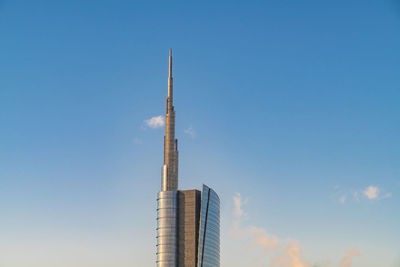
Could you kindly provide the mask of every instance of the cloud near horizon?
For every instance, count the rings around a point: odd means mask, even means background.
[[[297,240],[291,240],[283,239],[269,233],[263,228],[250,225],[251,226],[244,226],[244,221],[249,218],[243,207],[247,204],[248,200],[242,198],[241,194],[237,193],[233,199],[234,205],[232,231],[234,241],[246,241],[251,249],[256,248],[261,248],[266,257],[266,261],[269,260],[268,266],[267,264],[262,266],[279,267],[324,267],[333,266],[328,262],[330,261],[311,264],[307,260],[303,259],[301,246]],[[353,262],[353,257],[361,255],[357,249],[351,248],[346,248],[346,255],[334,266],[347,267],[351,267]]]
[[[310,267],[310,265],[302,259],[301,252],[301,248],[297,240],[292,240],[288,242],[285,242],[277,237],[268,233],[265,229],[254,226],[243,227],[243,221],[247,216],[243,209],[243,205],[247,204],[247,200],[243,200],[239,192],[237,193],[233,200],[234,200],[234,212],[233,210],[234,220],[232,229],[234,240],[245,240],[249,242],[250,248],[260,247],[266,255],[271,256],[270,262],[270,266],[275,267]]]
[[[164,117],[161,115],[157,116],[155,116],[149,119],[144,121],[147,126],[154,129],[156,128],[160,128],[160,127],[164,126],[165,122],[164,121]]]
[[[340,267],[351,267],[352,265],[354,255],[355,256],[360,256],[360,252],[356,249],[352,248],[348,248],[347,247],[346,252],[347,255],[341,260]]]

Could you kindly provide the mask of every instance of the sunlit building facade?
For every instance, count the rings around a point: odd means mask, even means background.
[[[169,65],[168,92],[166,103],[165,131],[164,144],[164,163],[162,169],[162,173],[161,190],[158,194],[157,203],[157,267],[220,267],[220,201],[218,196],[215,191],[205,185],[202,186],[202,191],[194,190],[178,190],[178,142],[175,138],[175,112],[173,104],[172,52],[170,49]]]

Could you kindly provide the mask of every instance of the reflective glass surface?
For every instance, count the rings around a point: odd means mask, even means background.
[[[202,197],[202,201],[200,219],[199,241],[198,264],[199,267],[220,267],[220,201],[218,196],[215,191],[203,184]]]
[[[158,193],[157,206],[157,267],[168,267],[177,266],[177,216],[178,208],[177,204],[178,198],[178,191],[162,191]]]

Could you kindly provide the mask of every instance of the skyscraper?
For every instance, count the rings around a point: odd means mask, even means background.
[[[157,204],[157,267],[220,267],[220,205],[219,198],[215,191],[203,184],[201,192],[197,190],[178,190],[178,143],[175,137],[175,110],[173,104],[172,52],[170,49],[169,64],[168,91],[166,101],[165,133],[164,140],[164,163],[162,169],[161,191],[158,193]]]

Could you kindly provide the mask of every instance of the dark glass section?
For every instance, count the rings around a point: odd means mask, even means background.
[[[197,267],[198,261],[198,246],[200,214],[201,202],[201,192],[197,190],[186,190],[182,191],[179,191],[178,198],[178,267]]]

